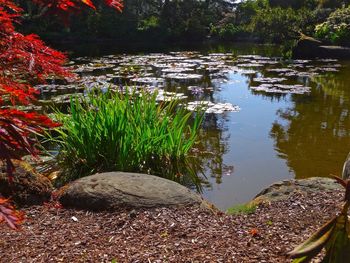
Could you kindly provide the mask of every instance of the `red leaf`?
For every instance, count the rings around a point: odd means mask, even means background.
[[[94,9],[96,9],[96,8],[92,2],[90,1],[92,0],[81,0],[83,3]]]
[[[123,3],[123,1],[121,0],[105,0],[106,4],[111,7],[116,9],[120,12],[122,12],[123,6],[124,8]]]
[[[249,230],[249,234],[253,237],[255,237],[259,235],[259,233],[258,229],[254,228]]]
[[[10,228],[14,229],[18,229],[20,225],[23,221],[24,220],[24,216],[23,213],[20,212],[15,210],[15,208],[9,203],[8,199],[0,198],[0,223],[4,221],[7,223]]]

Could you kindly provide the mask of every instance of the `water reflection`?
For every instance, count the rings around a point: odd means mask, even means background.
[[[229,147],[228,143],[230,138],[230,134],[226,131],[228,130],[224,123],[228,121],[224,116],[215,114],[207,114],[205,118],[202,131],[199,139],[200,143],[198,147],[200,150],[200,157],[202,165],[205,175],[210,177],[215,178],[215,183],[218,184],[222,183],[222,175],[231,175],[234,169],[233,165],[229,165],[224,162],[224,158],[223,156],[229,152]],[[208,185],[209,187],[212,185]]]
[[[277,113],[280,118],[280,120],[273,123],[270,134],[275,141],[275,147],[279,157],[286,160],[289,168],[294,172],[296,178],[304,178],[316,176],[328,176],[331,174],[340,175],[343,162],[350,148],[350,89],[348,83],[350,83],[350,78],[347,68],[338,74],[330,74],[316,77],[312,80],[316,82],[310,95],[305,97],[291,96],[292,107],[284,108],[279,109]]]

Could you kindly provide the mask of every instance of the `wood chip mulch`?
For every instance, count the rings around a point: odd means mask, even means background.
[[[290,250],[305,239],[322,224],[336,214],[344,193],[340,191],[313,193],[307,195],[295,194],[287,200],[259,206],[255,213],[229,216],[224,214],[217,215],[203,211],[197,208],[161,208],[146,210],[93,213],[89,212],[66,209],[58,209],[51,206],[38,206],[25,209],[27,219],[20,231],[11,231],[5,224],[0,224],[0,262],[119,262],[291,262],[284,255]]]

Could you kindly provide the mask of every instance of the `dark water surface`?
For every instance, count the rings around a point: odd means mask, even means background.
[[[221,114],[208,114],[204,126],[206,131],[201,139],[204,149],[208,154],[203,158],[205,173],[212,185],[204,190],[204,196],[220,208],[225,209],[235,204],[247,202],[266,186],[279,180],[294,178],[305,178],[317,176],[327,177],[331,174],[340,175],[343,163],[347,154],[350,150],[350,61],[322,61],[323,68],[329,67],[338,70],[322,70],[318,75],[310,76],[295,76],[286,80],[286,84],[299,84],[310,87],[310,92],[301,94],[280,93],[257,91],[249,87],[258,85],[252,79],[259,77],[282,77],[266,70],[272,65],[266,64],[262,67],[246,67],[257,71],[253,74],[232,70],[228,70],[223,81],[214,84],[210,82],[206,84],[215,86],[213,93],[202,95],[214,102],[228,102],[241,108],[240,112],[225,112]],[[278,48],[270,46],[262,46],[241,44],[235,45],[196,48],[190,47],[185,50],[197,50],[206,54],[219,52],[237,55],[258,55],[271,57],[278,55]],[[118,50],[115,45],[101,48],[94,47],[89,49],[82,49],[73,56],[83,55],[96,56],[125,52],[125,50]],[[285,66],[282,62],[273,68],[285,68],[289,65],[296,69],[303,68],[302,72],[313,70],[321,64],[319,60],[309,62],[291,62]],[[254,63],[254,58],[249,58],[247,63]],[[132,54],[141,52],[133,49]],[[165,53],[170,50],[156,50]],[[171,52],[182,48],[172,48]],[[174,87],[167,87],[173,91]]]

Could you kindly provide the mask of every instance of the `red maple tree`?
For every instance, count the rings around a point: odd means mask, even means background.
[[[35,34],[24,35],[16,31],[15,26],[20,21],[23,10],[11,0],[0,0],[0,160],[6,169],[10,182],[13,175],[14,167],[12,160],[21,158],[25,154],[35,155],[39,152],[36,147],[36,141],[32,134],[36,133],[40,133],[45,129],[52,128],[59,125],[45,115],[34,112],[27,112],[18,110],[15,106],[19,104],[27,104],[34,100],[37,92],[33,87],[34,84],[45,83],[45,79],[51,76],[65,78],[74,76],[63,67],[67,59],[64,54],[49,47]],[[48,14],[68,14],[77,11],[84,6],[95,9],[94,3],[90,0],[32,0],[32,2],[49,10]],[[9,202],[0,196],[0,222],[5,221],[12,228],[16,229],[22,220],[21,214],[17,212]],[[105,0],[104,2],[109,6],[119,11],[123,8],[122,0]]]

